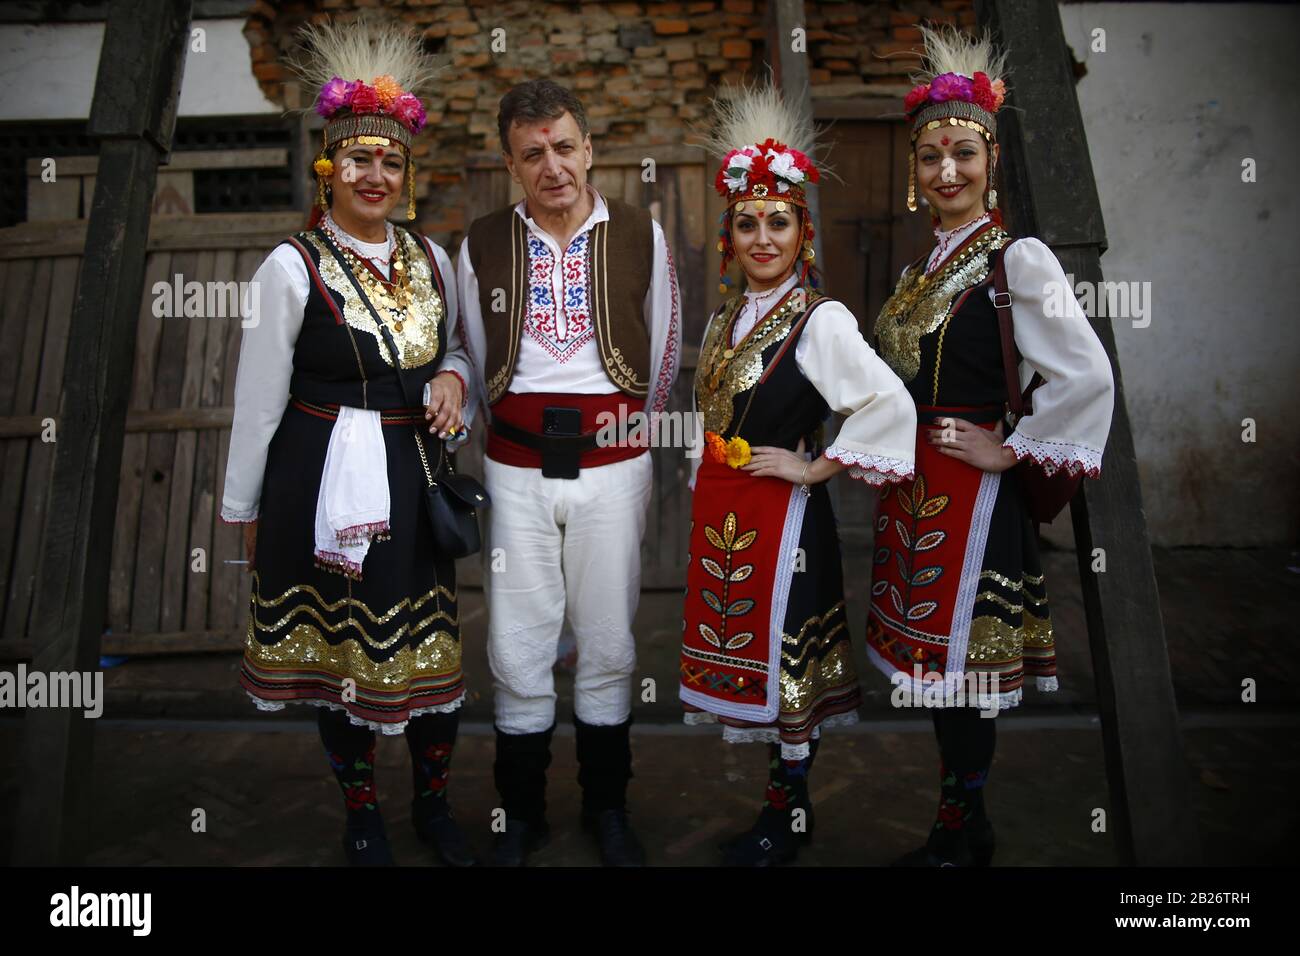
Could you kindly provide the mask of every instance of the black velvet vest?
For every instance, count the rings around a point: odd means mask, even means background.
[[[446,351],[446,314],[443,280],[426,242],[400,227],[397,238],[406,243],[407,260],[415,295],[398,332],[390,322],[389,329],[399,353],[400,389],[390,353],[369,308],[358,294],[328,234],[319,229],[299,234],[286,241],[302,254],[309,275],[309,291],[302,327],[295,346],[290,390],[293,397],[319,404],[334,404],[378,410],[419,407],[424,383],[432,378]]]

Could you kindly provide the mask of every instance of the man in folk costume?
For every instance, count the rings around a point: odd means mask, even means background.
[[[995,116],[1004,98],[1003,62],[988,38],[923,27],[928,66],[904,101],[910,127],[908,208],[915,210],[918,189],[930,206],[935,227],[935,249],[905,269],[875,325],[878,351],[906,383],[917,410],[916,477],[881,496],[867,632],[869,658],[896,684],[898,698],[916,697],[932,710],[941,758],[939,807],[926,844],[898,861],[906,865],[981,865],[990,862],[995,842],[982,795],[994,752],[998,710],[1018,705],[1028,677],[1044,692],[1057,689],[1054,639],[1033,521],[1062,506],[1079,475],[1098,476],[1114,403],[1113,375],[1105,351],[1073,295],[1065,295],[1063,315],[1052,307],[1057,291],[1072,288],[1053,252],[1036,238],[1013,239],[1002,227],[993,177],[998,157]],[[1064,497],[1044,483],[1067,484]],[[1008,403],[1019,417],[1006,422]]]
[[[843,304],[817,291],[807,190],[820,179],[812,127],[772,89],[759,86],[716,101],[717,121],[706,145],[722,160],[715,185],[727,203],[718,245],[724,273],[733,257],[742,267],[746,286],[709,318],[693,392],[704,423],[707,450],[695,474],[680,673],[687,723],[719,721],[726,741],[767,743],[769,772],[763,805],[751,829],[724,844],[724,859],[732,865],[765,866],[791,861],[813,830],[808,778],[824,728],[855,721],[860,695],[846,619],[841,553],[826,481],[842,470],[873,488],[911,476],[915,415],[904,385],[863,339],[856,318]],[[829,446],[821,442],[822,425],[832,410],[847,417]]]
[[[631,624],[639,599],[641,541],[651,489],[652,461],[644,442],[603,444],[597,435],[608,420],[664,410],[679,367],[680,329],[677,288],[672,259],[660,227],[646,211],[602,195],[587,183],[593,150],[583,106],[571,92],[546,79],[512,88],[500,102],[498,125],[505,165],[526,199],[474,221],[460,251],[457,272],[467,343],[479,373],[477,385],[490,413],[485,465],[486,486],[493,500],[484,555],[497,738],[495,777],[507,819],[493,854],[500,865],[518,865],[548,837],[544,794],[556,708],[552,671],[566,615],[578,642],[574,712],[584,825],[595,831],[606,865],[641,865],[645,856],[627,821],[625,797],[632,766],[629,739],[632,675],[636,658]]]
[[[311,228],[277,245],[254,275],[259,307],[242,336],[221,518],[242,525],[253,578],[241,683],[260,710],[280,710],[289,702],[315,705],[322,743],[343,792],[347,816],[343,844],[350,864],[392,864],[375,785],[375,732],[405,735],[412,759],[414,827],[450,865],[471,865],[475,858],[447,803],[448,777],[464,693],[454,560],[438,550],[425,510],[424,489],[445,461],[443,441],[460,428],[471,367],[457,331],[457,304],[449,257],[426,237],[388,221],[398,207],[415,219],[412,144],[426,118],[416,92],[436,75],[415,34],[403,26],[365,19],[308,26],[303,34],[309,56],[297,67],[317,96],[316,109],[326,121],[314,167],[319,187]]]

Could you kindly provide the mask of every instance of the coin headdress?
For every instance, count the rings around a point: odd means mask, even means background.
[[[720,269],[721,291],[725,293],[729,282],[725,271],[735,255],[731,240],[730,222],[734,212],[753,210],[759,217],[795,206],[804,210],[802,217],[804,231],[801,280],[807,285],[814,261],[812,219],[807,213],[806,189],[821,178],[816,159],[816,132],[811,121],[785,102],[779,92],[769,85],[742,88],[713,100],[714,122],[702,145],[722,161],[714,181],[716,189],[728,203],[720,222],[718,251],[723,254]]]
[[[320,152],[313,166],[318,181],[317,200],[322,209],[327,206],[326,183],[333,171],[330,153],[355,144],[400,147],[407,160],[408,198],[407,219],[415,219],[413,140],[426,123],[426,110],[418,95],[441,72],[423,49],[419,35],[398,21],[374,21],[364,17],[352,22],[330,22],[304,25],[300,33],[306,54],[291,65],[311,90],[318,90],[314,109],[325,119]]]
[[[904,99],[905,114],[912,124],[911,141],[913,145],[922,131],[948,125],[971,129],[983,135],[989,147],[989,165],[984,206],[991,211],[997,207],[997,196],[993,189],[992,147],[996,140],[996,115],[1007,93],[1004,80],[1006,53],[995,48],[989,35],[973,36],[948,26],[937,29],[922,25],[925,68],[911,78],[915,85]],[[916,160],[914,148],[909,153],[907,208],[916,212]]]

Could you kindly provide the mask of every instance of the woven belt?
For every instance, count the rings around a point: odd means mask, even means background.
[[[379,410],[381,425],[388,426],[420,424],[425,422],[425,408],[405,409]],[[298,398],[291,398],[291,405],[307,413],[329,420],[334,420],[338,418],[340,406],[335,404],[319,404],[307,402]]]

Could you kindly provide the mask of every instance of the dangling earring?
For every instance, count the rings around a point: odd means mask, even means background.
[[[415,163],[413,157],[408,159],[408,198],[407,217],[408,221],[416,219],[415,200]]]
[[[992,188],[994,172],[991,146],[990,144],[987,174],[988,187],[985,198],[985,206],[987,211],[994,211],[997,207],[998,197],[996,189]]]
[[[909,154],[908,161],[907,209],[911,212],[916,212],[918,208],[916,200],[916,169],[915,154],[914,149]]]

